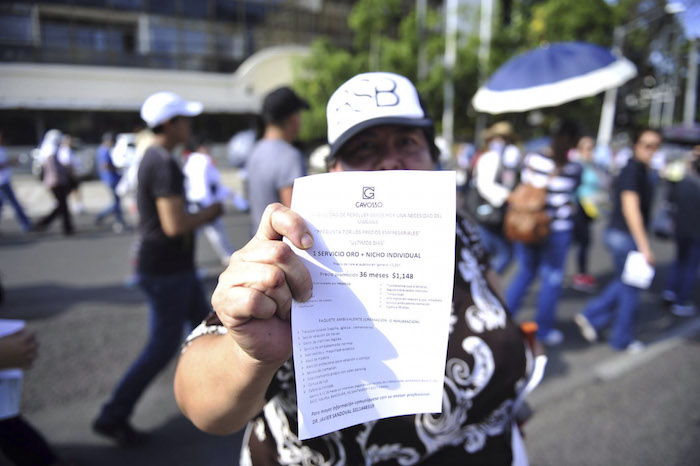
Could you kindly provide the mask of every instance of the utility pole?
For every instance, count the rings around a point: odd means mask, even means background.
[[[597,137],[596,144],[603,147],[608,147],[612,137],[616,110],[617,88],[607,89],[604,95],[604,100],[602,108]],[[626,30],[624,26],[616,26],[614,29],[614,36],[612,52],[616,57],[622,57],[622,46]]]
[[[664,97],[664,103],[662,119],[662,127],[668,127],[672,125],[675,111],[675,107],[676,95],[678,87],[678,75],[680,64],[680,45],[679,41],[681,37],[674,34],[672,29],[669,33],[669,44],[672,51],[673,69],[670,76]]]
[[[480,85],[486,81],[488,76],[488,67],[492,34],[493,14],[493,0],[481,0],[480,14],[479,37],[478,59],[479,63],[479,77]],[[482,143],[481,136],[486,126],[486,115],[480,112],[477,117],[475,132],[475,141],[478,147]]]
[[[454,69],[456,61],[456,51],[458,16],[458,0],[446,0],[445,11],[445,44],[444,66],[445,70],[444,93],[444,103],[442,123],[442,135],[447,149],[450,155],[452,155],[452,149],[454,130]]]
[[[684,111],[683,122],[685,126],[692,126],[695,121],[697,98],[698,64],[698,55],[697,38],[691,39],[688,54],[688,73],[686,83],[686,87],[684,103]]]
[[[427,0],[416,0],[417,32],[418,51],[417,80],[422,81],[426,79],[428,72],[427,53],[425,45],[425,26],[427,10]]]

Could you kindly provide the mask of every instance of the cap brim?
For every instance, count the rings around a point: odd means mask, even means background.
[[[362,131],[375,126],[388,125],[413,126],[423,128],[429,127],[433,125],[433,121],[428,118],[422,118],[418,119],[414,118],[398,117],[381,117],[363,121],[357,124],[344,132],[331,146],[331,150],[328,159],[331,160],[335,157],[339,149],[350,139]]]

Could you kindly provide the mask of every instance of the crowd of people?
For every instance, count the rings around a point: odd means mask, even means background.
[[[565,281],[566,262],[570,248],[574,248],[576,272],[571,278],[570,287],[596,295],[574,319],[585,339],[593,343],[607,325],[611,324],[610,344],[614,349],[636,352],[644,347],[635,337],[634,326],[638,305],[639,288],[626,283],[622,276],[629,251],[640,250],[650,267],[655,265],[649,238],[656,187],[665,182],[665,198],[658,202],[673,209],[669,219],[674,231],[666,234],[675,240],[679,254],[662,297],[665,306],[676,316],[692,316],[697,312],[689,296],[688,285],[697,281],[697,262],[694,256],[699,234],[695,227],[692,203],[697,199],[691,191],[697,192],[697,163],[700,146],[673,163],[682,167],[681,176],[667,177],[663,166],[653,162],[660,159],[661,133],[647,127],[638,132],[624,164],[614,173],[594,160],[594,139],[586,135],[581,136],[572,122],[564,122],[551,137],[549,145],[522,156],[513,142],[517,139],[509,122],[498,122],[484,132],[484,148],[473,155],[468,165],[470,182],[462,206],[479,225],[484,243],[491,255],[491,266],[503,275],[514,253],[519,265],[504,295],[510,313],[517,312],[531,282],[538,276],[542,282],[535,307],[540,339],[546,346],[562,343],[563,334],[553,327],[557,300]],[[504,231],[503,222],[514,187],[522,183],[546,187],[547,195],[546,209],[551,229],[545,240],[534,243],[510,241]],[[601,239],[611,254],[614,278],[601,290],[588,268],[591,242],[596,240],[594,225],[598,219],[605,223]],[[510,179],[514,159],[517,182]]]
[[[576,271],[570,285],[593,296],[573,319],[585,340],[595,343],[610,326],[609,343],[615,350],[637,352],[644,349],[634,332],[641,290],[626,279],[626,263],[631,251],[638,251],[650,267],[656,264],[648,232],[657,179],[650,162],[662,143],[661,133],[649,128],[638,131],[627,164],[615,175],[594,161],[595,141],[569,120],[552,126],[548,144],[524,153],[511,123],[499,121],[483,132],[483,146],[469,161],[469,185],[458,207],[453,304],[454,319],[449,338],[447,360],[464,368],[464,373],[446,372],[443,414],[418,414],[378,420],[302,442],[297,436],[290,316],[292,300],[307,301],[313,292],[307,269],[282,238],[305,250],[316,240],[302,218],[290,209],[293,180],[306,174],[302,153],[293,145],[308,103],[287,86],[271,91],[262,102],[265,129],[245,162],[251,229],[250,242],[236,251],[220,218],[233,194],[222,182],[207,142],[193,137],[190,120],[202,112],[203,105],[166,91],[150,95],[139,112],[148,129],[139,135],[131,165],[123,171],[113,159],[114,135],[105,133],[96,155],[98,172],[112,201],[94,217],[97,224],[112,216],[115,232],[129,229],[121,203],[127,192],[136,195],[138,232],[135,248],[135,276],[148,301],[150,330],[147,343],[102,406],[93,423],[94,431],[126,447],[147,442],[148,435],[135,429],[129,420],[146,387],[179,351],[184,327],[194,329],[187,339],[175,375],[175,395],[182,412],[202,430],[222,435],[248,426],[240,464],[333,464],[342,457],[346,464],[452,464],[470,461],[480,464],[524,464],[516,419],[515,401],[531,375],[531,361],[542,347],[561,344],[565,336],[555,325],[569,251],[575,247]],[[435,143],[435,127],[411,81],[393,73],[372,72],[355,76],[340,86],[328,101],[328,171],[436,170],[440,152]],[[695,315],[692,295],[700,263],[700,229],[693,213],[700,201],[700,146],[687,157],[682,176],[669,186],[668,203],[674,207],[674,238],[678,253],[663,293],[663,303],[677,316]],[[0,200],[10,204],[23,231],[44,230],[60,216],[64,235],[76,232],[67,199],[79,187],[70,156],[70,140],[58,130],[50,130],[41,142],[42,181],[55,198],[55,209],[34,222],[26,215],[10,184],[9,160],[0,138]],[[547,231],[535,241],[512,238],[505,225],[524,185],[543,196],[532,218]],[[194,234],[202,230],[225,267],[209,305],[196,272]],[[599,287],[589,268],[589,250],[594,241],[603,241],[613,259],[613,278]],[[515,318],[535,279],[540,281],[535,305],[536,341],[518,325]],[[497,324],[485,329],[472,326],[465,312],[473,307]],[[377,95],[347,103],[346,98],[369,92]],[[480,342],[479,354],[464,345],[466,340]],[[607,222],[598,239],[595,222]],[[515,266],[510,283],[498,283]],[[476,364],[491,368],[487,375],[476,370]]]

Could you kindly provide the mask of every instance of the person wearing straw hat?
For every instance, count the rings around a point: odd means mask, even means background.
[[[506,121],[500,121],[485,130],[483,136],[485,148],[474,163],[472,183],[469,190],[466,194],[466,206],[469,213],[478,224],[482,239],[491,257],[491,265],[499,274],[503,273],[510,263],[512,258],[512,246],[509,240],[503,235],[503,219],[508,197],[517,183],[521,156],[520,151],[515,144],[516,136],[511,124]]]

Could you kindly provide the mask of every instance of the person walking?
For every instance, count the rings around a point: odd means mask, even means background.
[[[42,177],[43,183],[52,193],[56,201],[54,209],[39,220],[33,228],[37,231],[44,231],[59,215],[62,219],[63,235],[74,235],[74,229],[70,211],[68,205],[68,196],[75,186],[73,170],[71,164],[64,164],[59,158],[59,150],[63,135],[59,130],[48,130],[39,149],[42,162]]]
[[[141,239],[138,257],[139,284],[148,299],[150,318],[150,331],[148,341],[140,354],[118,383],[110,398],[102,407],[92,426],[95,432],[113,440],[123,447],[138,444],[146,441],[146,435],[132,428],[129,419],[137,402],[149,384],[177,352],[185,325],[197,325],[210,309],[195,271],[194,256],[194,230],[216,218],[222,213],[221,204],[217,202],[193,214],[187,214],[184,186],[184,176],[173,152],[176,147],[188,141],[191,136],[190,118],[202,112],[202,103],[185,101],[179,96],[170,92],[159,92],[148,97],[141,107],[141,117],[155,134],[153,143],[144,154],[138,169],[137,199],[139,215],[139,232]]]
[[[574,232],[573,241],[577,244],[576,261],[578,273],[572,277],[572,287],[577,290],[585,292],[594,292],[597,285],[595,278],[588,271],[588,258],[591,241],[591,228],[593,223],[600,215],[602,197],[606,196],[604,176],[594,163],[593,157],[594,153],[594,140],[589,136],[584,136],[579,141],[576,148],[574,160],[581,164],[583,168],[580,185],[577,190],[577,199],[576,212],[574,218]]]
[[[12,206],[17,220],[23,232],[29,232],[32,228],[32,224],[19,201],[17,199],[11,184],[12,173],[10,160],[5,146],[4,135],[0,131],[0,220],[2,216],[2,207],[6,201]]]
[[[256,231],[264,210],[269,203],[279,202],[288,207],[291,203],[292,188],[294,179],[306,175],[305,165],[301,152],[292,145],[298,134],[301,127],[301,110],[310,108],[308,103],[302,99],[289,87],[280,87],[267,94],[263,101],[262,114],[265,123],[265,127],[262,139],[255,144],[246,165],[248,189],[248,198],[250,205],[251,237]]]
[[[77,156],[74,150],[74,142],[72,136],[67,134],[63,134],[57,155],[59,162],[65,166],[70,167],[71,175],[71,191],[69,194],[69,199],[72,198],[73,202],[73,213],[79,215],[85,214],[85,207],[80,188],[81,180],[79,174],[82,167],[82,162]]]
[[[121,177],[121,175],[112,160],[111,151],[114,144],[114,138],[112,133],[105,133],[102,138],[102,142],[97,151],[97,166],[99,175],[101,180],[110,191],[112,195],[112,204],[96,215],[95,223],[101,225],[106,217],[113,215],[115,222],[112,227],[116,233],[122,232],[125,228],[125,224],[122,212],[120,197],[116,189]]]
[[[503,219],[507,198],[517,183],[521,156],[518,147],[514,144],[516,137],[511,124],[504,121],[496,123],[485,131],[484,138],[486,148],[484,152],[478,155],[474,165],[473,176],[470,191],[466,195],[468,210],[478,225],[482,240],[491,257],[491,265],[497,273],[502,274],[511,262],[512,256],[512,243],[503,235]]]
[[[614,268],[614,277],[597,297],[590,300],[581,312],[576,315],[574,319],[585,339],[590,342],[596,341],[601,330],[611,324],[609,343],[616,350],[639,351],[644,348],[643,343],[635,339],[635,324],[639,300],[639,289],[623,282],[622,276],[628,254],[635,250],[641,252],[649,265],[654,266],[655,259],[646,230],[649,223],[653,192],[649,163],[662,142],[661,133],[652,129],[642,129],[635,140],[632,157],[621,171],[614,183],[613,210],[603,239],[612,257]]]
[[[472,222],[457,215],[453,307],[444,384],[442,412],[400,416],[368,422],[303,441],[298,438],[290,314],[291,298],[306,302],[312,295],[312,285],[308,270],[281,237],[303,250],[312,247],[314,237],[302,217],[277,202],[266,209],[256,236],[234,255],[212,298],[216,312],[191,334],[178,364],[175,380],[175,395],[182,412],[202,430],[219,434],[233,433],[247,424],[240,464],[326,464],[330,465],[393,464],[518,464],[520,450],[512,447],[520,437],[513,425],[513,401],[527,379],[526,365],[532,355],[518,326],[510,319],[495,291],[496,274],[489,270],[488,257],[481,244],[476,227]],[[434,125],[422,106],[416,89],[408,79],[392,73],[376,72],[357,75],[339,87],[329,100],[327,108],[330,171],[367,170],[434,170],[440,153],[434,143]]]
[[[196,212],[216,202],[222,202],[226,199],[232,197],[233,193],[227,188],[221,184],[221,177],[219,171],[214,164],[210,154],[209,145],[205,143],[190,142],[183,169],[186,179],[186,196],[191,212]],[[221,216],[212,222],[204,225],[200,228],[214,250],[223,266],[227,266],[231,255],[235,250],[229,239],[223,220]]]
[[[549,236],[542,242],[536,244],[514,243],[515,253],[518,264],[518,270],[509,285],[505,293],[505,299],[509,310],[514,315],[518,312],[532,282],[539,276],[540,280],[540,287],[536,305],[535,320],[538,326],[537,337],[543,344],[552,346],[560,344],[564,338],[562,332],[554,327],[556,310],[563,282],[565,262],[572,237],[576,190],[580,182],[582,169],[580,164],[568,161],[568,153],[578,142],[578,128],[573,122],[563,121],[553,136],[551,146],[545,153],[529,153],[524,160],[521,175],[521,181],[541,188],[546,186],[546,211],[551,219]]]
[[[696,146],[690,156],[685,175],[680,181],[672,184],[669,200],[673,208],[674,228],[674,237],[676,249],[676,256],[667,280],[662,296],[673,314],[680,317],[689,317],[695,315],[697,311],[696,306],[690,301],[693,290],[697,282],[700,263],[700,218],[697,214],[700,203],[700,146]]]

